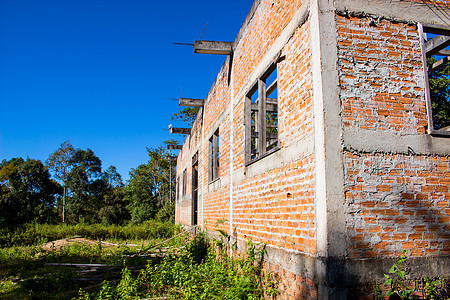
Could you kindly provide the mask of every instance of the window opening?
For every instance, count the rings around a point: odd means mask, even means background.
[[[219,178],[220,164],[220,154],[219,139],[219,132],[218,128],[214,134],[213,134],[209,140],[209,181],[212,181],[218,178]]]
[[[279,148],[278,131],[278,91],[277,68],[276,64],[272,64],[256,82],[246,96],[246,116],[245,120],[246,132],[246,163],[249,163],[274,151]]]
[[[433,135],[439,135],[450,136],[450,58],[450,28],[446,29],[442,28],[435,28],[428,26],[419,25],[419,30],[421,37],[421,41],[423,56],[423,61],[426,83],[426,94],[428,121],[428,132]]]
[[[183,198],[186,194],[187,184],[187,171],[186,168],[183,172],[182,177],[183,175],[183,180],[182,193]]]

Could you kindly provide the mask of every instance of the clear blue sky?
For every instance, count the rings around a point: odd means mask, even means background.
[[[27,157],[44,160],[66,140],[70,140],[74,148],[91,148],[102,161],[104,169],[114,164],[123,177],[128,180],[128,171],[147,161],[146,147],[157,147],[166,139],[173,138],[166,129],[171,120],[171,115],[179,110],[177,102],[167,99],[181,97],[181,84],[184,97],[205,98],[224,60],[225,56],[194,54],[192,46],[173,46],[174,42],[192,43],[199,38],[206,24],[208,25],[201,39],[233,42],[254,0],[208,1],[94,0],[0,0],[0,160],[15,157]]]

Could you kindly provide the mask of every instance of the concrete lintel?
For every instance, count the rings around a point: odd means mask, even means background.
[[[437,15],[445,15],[450,13],[450,8],[443,6],[436,6],[425,3],[419,3],[410,1],[396,0],[336,0],[335,5],[336,9],[341,11],[362,12],[393,19],[400,21],[425,23],[432,26],[437,25],[437,26],[448,27],[450,22],[444,18],[437,17]]]
[[[181,150],[183,146],[181,145],[169,145],[171,144],[167,145],[167,149],[172,150]]]
[[[185,98],[179,98],[179,105],[182,106],[183,106],[202,107],[204,104],[204,99]]]
[[[195,41],[194,46],[194,53],[208,54],[227,55],[231,55],[231,54],[233,50],[233,43],[231,42],[215,41]]]
[[[358,129],[346,128],[343,133],[344,147],[347,149],[353,149],[362,152],[381,152],[406,154],[429,155],[450,155],[450,143],[448,137],[434,137],[428,134],[403,135],[390,131],[377,131],[365,129]]]
[[[180,134],[188,134],[188,136],[191,132],[191,128],[181,128],[173,127],[171,123],[168,128],[169,128],[169,132],[171,133]]]

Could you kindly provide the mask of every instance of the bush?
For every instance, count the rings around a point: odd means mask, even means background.
[[[166,256],[158,266],[148,264],[145,269],[141,271],[137,278],[133,279],[126,268],[122,273],[122,279],[116,288],[104,281],[99,293],[91,295],[81,291],[79,299],[133,299],[152,298],[164,296],[173,299],[264,299],[263,287],[261,283],[261,273],[260,262],[265,250],[256,250],[253,244],[249,243],[245,259],[232,259],[223,251],[215,249],[201,232],[186,244],[186,251],[177,255],[171,254]],[[274,289],[272,295],[275,295]]]

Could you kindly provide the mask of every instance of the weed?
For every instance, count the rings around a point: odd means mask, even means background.
[[[406,259],[406,251],[402,251],[402,254],[396,263],[395,262],[388,271],[389,274],[383,274],[386,279],[384,284],[390,286],[386,296],[391,297],[395,296],[405,300],[410,299],[450,299],[449,281],[445,279],[439,278],[430,279],[427,275],[420,280],[416,280],[415,288],[414,289],[408,286],[406,277],[408,272],[406,267],[402,266]],[[377,299],[383,299],[383,296],[379,287],[377,285],[375,290]],[[416,294],[422,294],[421,298]]]

